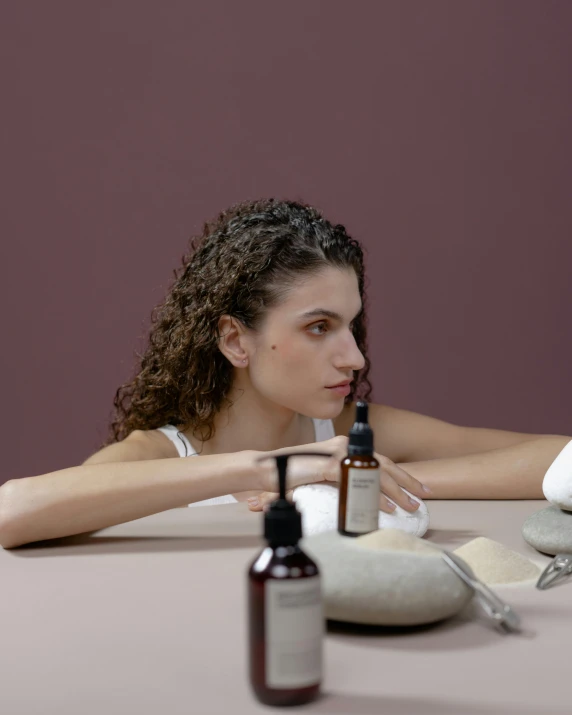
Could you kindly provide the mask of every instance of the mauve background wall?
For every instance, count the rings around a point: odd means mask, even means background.
[[[1,136],[2,466],[0,481],[78,464],[103,440],[114,390],[128,377],[152,307],[162,297],[190,235],[219,210],[238,200],[271,195],[312,201],[361,240],[369,252],[372,357],[376,399],[461,423],[527,431],[572,434],[572,237],[572,3],[563,0],[371,2],[192,2],[188,0],[87,2],[31,1],[6,4],[0,28],[2,128]]]

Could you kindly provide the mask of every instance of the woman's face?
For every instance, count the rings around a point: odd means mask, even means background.
[[[302,280],[291,289],[282,303],[268,311],[259,330],[252,334],[250,340],[249,375],[252,385],[260,396],[289,409],[314,418],[329,419],[338,415],[343,408],[345,396],[349,393],[354,370],[360,370],[364,365],[364,358],[357,346],[352,331],[352,322],[362,309],[357,277],[353,269],[339,269],[328,267],[320,272]]]

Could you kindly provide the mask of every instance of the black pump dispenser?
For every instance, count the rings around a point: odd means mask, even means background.
[[[365,402],[358,402],[356,406],[356,419],[349,433],[348,455],[369,455],[373,454],[374,442],[373,432],[368,422],[368,404]]]
[[[286,499],[286,481],[288,458],[296,456],[318,456],[324,458],[330,457],[330,453],[308,452],[297,452],[287,454],[277,455],[273,457],[263,457],[262,459],[275,459],[278,473],[279,491],[279,498],[272,503],[264,516],[264,534],[265,538],[271,546],[285,546],[296,545],[302,537],[302,517],[295,504]]]
[[[248,572],[249,654],[251,685],[256,696],[262,703],[274,706],[302,705],[316,698],[320,691],[322,676],[322,653],[324,625],[319,567],[298,543],[302,536],[302,517],[295,504],[286,499],[288,458],[296,456],[318,456],[323,459],[331,457],[331,453],[311,452],[293,452],[286,454],[263,456],[257,460],[276,459],[279,496],[264,514],[264,533],[267,543],[251,565]]]

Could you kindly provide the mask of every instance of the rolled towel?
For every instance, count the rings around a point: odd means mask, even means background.
[[[339,491],[337,487],[324,484],[308,484],[296,488],[293,492],[293,499],[302,513],[303,531],[305,536],[316,534],[337,529]],[[416,497],[412,497],[421,503],[419,507],[415,512],[409,512],[396,505],[394,513],[379,512],[379,528],[391,528],[398,529],[421,538],[427,531],[429,524],[429,514],[426,504]]]
[[[548,469],[543,479],[542,487],[545,498],[552,504],[563,510],[572,511],[572,439],[561,451]]]

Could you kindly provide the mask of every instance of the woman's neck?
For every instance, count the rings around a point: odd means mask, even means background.
[[[185,432],[194,449],[201,455],[230,453],[246,450],[266,451],[315,442],[314,425],[312,419],[262,399],[248,390],[228,396],[233,404],[216,415],[214,423],[215,434],[209,441],[202,442],[199,435],[189,431]]]

